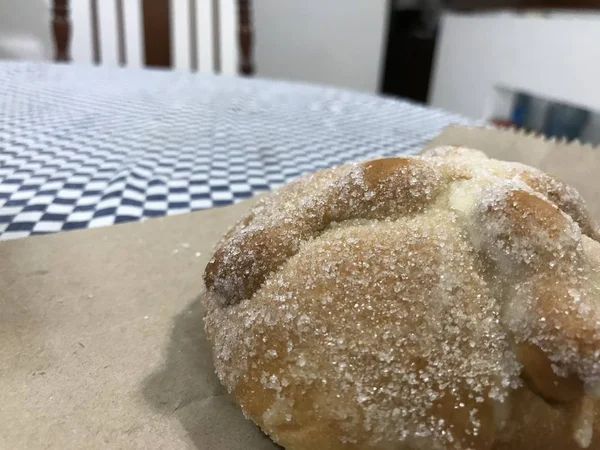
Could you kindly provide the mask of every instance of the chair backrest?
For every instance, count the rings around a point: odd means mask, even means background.
[[[252,34],[250,0],[79,0],[71,2],[67,0],[53,0],[52,19],[56,61],[69,61],[138,67],[149,66],[170,67],[178,69],[227,74],[252,74],[254,70],[252,60]]]

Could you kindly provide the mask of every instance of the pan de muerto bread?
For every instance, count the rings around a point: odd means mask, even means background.
[[[553,178],[525,165],[491,160],[478,151],[445,146],[420,157],[389,158],[342,166],[306,176],[264,198],[222,239],[205,271],[205,324],[219,378],[245,413],[279,444],[293,450],[374,449],[386,450],[489,449],[536,450],[600,448],[600,378],[600,234],[577,191]]]

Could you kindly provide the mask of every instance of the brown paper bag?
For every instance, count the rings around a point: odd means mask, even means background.
[[[0,243],[0,448],[5,449],[178,449],[182,448],[244,450],[277,448],[250,421],[246,420],[224,392],[214,374],[209,349],[204,337],[200,305],[201,275],[214,243],[254,200],[236,206],[118,226],[65,233]],[[552,142],[513,132],[458,127],[447,129],[429,145],[462,145],[480,149],[497,158],[526,162],[555,174],[576,186],[588,201],[591,210],[600,218],[599,192],[600,150],[589,147]]]
[[[205,340],[200,306],[201,276],[213,245],[228,225],[234,222],[250,204],[105,228],[63,233],[0,243],[0,425],[0,449],[245,449],[271,449],[277,447],[248,421],[225,394],[214,374],[209,349]]]

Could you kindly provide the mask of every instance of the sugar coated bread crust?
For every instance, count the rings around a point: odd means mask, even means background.
[[[600,258],[600,234],[576,190],[529,166],[489,159],[482,152],[456,147],[443,147],[418,157],[389,158],[340,166],[303,177],[264,198],[222,239],[205,271],[205,326],[219,379],[248,416],[276,442],[290,450],[376,449],[381,450],[493,449],[504,450],[600,449]]]

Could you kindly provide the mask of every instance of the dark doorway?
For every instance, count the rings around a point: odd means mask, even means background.
[[[437,23],[432,23],[432,12],[420,7],[408,8],[399,8],[395,2],[391,0],[389,19],[387,45],[382,73],[381,92],[388,95],[397,96],[423,103],[427,102],[436,38]],[[437,20],[437,16],[433,20]]]

